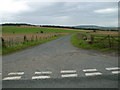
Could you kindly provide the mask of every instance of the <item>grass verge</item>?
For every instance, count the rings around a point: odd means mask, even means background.
[[[10,54],[11,53],[25,49],[33,46],[47,42],[52,40],[57,39],[61,37],[66,36],[67,35],[59,35],[61,36],[56,36],[46,39],[35,41],[29,41],[23,44],[19,44],[19,45],[5,48],[2,48],[2,55]]]
[[[80,48],[86,49],[90,49],[102,51],[114,51],[118,49],[110,48],[103,48],[103,46],[100,46],[96,44],[89,44],[84,40],[83,40],[80,38],[79,38],[77,34],[74,34],[71,38],[71,42],[73,45],[74,46]]]

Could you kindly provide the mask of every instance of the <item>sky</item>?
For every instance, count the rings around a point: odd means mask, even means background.
[[[60,2],[53,0],[42,1],[38,0],[4,0],[0,1],[2,2],[0,6],[0,23],[25,23],[36,24],[41,25],[39,24],[62,25],[90,25],[109,26],[118,26],[118,2],[114,0],[114,2],[100,2],[80,1],[82,2],[74,1],[64,1]]]

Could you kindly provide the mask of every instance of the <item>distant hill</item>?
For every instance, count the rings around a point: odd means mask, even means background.
[[[96,29],[117,29],[119,27],[106,27],[94,25],[80,25],[78,26],[72,26],[75,28],[90,28],[93,29],[91,28]]]

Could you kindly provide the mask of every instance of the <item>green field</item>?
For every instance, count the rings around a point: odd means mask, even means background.
[[[59,29],[45,28],[39,28],[29,27],[25,27],[11,26],[3,26],[2,29],[2,33],[5,34],[12,34],[12,33],[16,34],[19,33],[17,34],[22,33],[27,33],[25,34],[29,33],[33,33],[31,34],[37,33],[41,33],[42,30],[44,34],[45,33],[57,33],[55,32],[62,33],[76,33],[81,31],[74,31]],[[61,35],[56,37],[51,37],[47,39],[40,40],[31,42],[26,42],[25,44],[21,44],[16,46],[6,47],[8,48],[2,48],[2,54],[7,54],[17,51],[27,48],[33,46],[47,42],[61,37],[66,35]]]
[[[83,49],[94,49],[94,50],[100,50],[100,51],[110,51],[110,50],[118,50],[118,43],[119,43],[119,41],[117,41],[118,40],[118,38],[115,38],[115,40],[114,39],[111,39],[111,45],[113,46],[111,48],[109,47],[109,38],[104,39],[105,37],[95,37],[94,40],[93,44],[89,44],[86,40],[84,40],[81,38],[81,34],[80,35],[79,34],[76,34],[72,36],[71,41],[72,44],[73,44],[73,46],[78,47],[78,48],[83,48]],[[83,33],[84,36],[87,36],[88,34]],[[104,40],[101,40],[101,39],[104,39]]]
[[[13,34],[22,33],[34,33],[32,34],[37,33],[41,33],[42,30],[43,32],[44,33],[56,33],[54,32],[63,33],[77,33],[81,31],[77,31],[67,30],[59,29],[45,28],[40,28],[28,27],[24,27],[10,26],[3,26],[2,29],[2,33],[5,34],[10,34],[15,33]],[[61,37],[65,35],[60,36],[62,35],[55,37],[53,37],[46,39],[36,41],[30,42],[32,41],[27,42],[24,44],[20,44],[16,46],[6,47],[8,48],[2,48],[2,54],[7,54],[17,51],[22,50],[26,48],[40,44],[53,40]]]
[[[39,32],[43,31],[43,33],[53,33],[57,32],[66,33],[76,33],[81,31],[75,31],[67,30],[59,29],[45,28],[38,28],[28,27],[24,27],[10,26],[3,26],[2,29],[2,33],[41,33]]]

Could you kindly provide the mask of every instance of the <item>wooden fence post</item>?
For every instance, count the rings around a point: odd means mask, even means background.
[[[94,41],[94,36],[92,34],[91,37],[90,36],[91,39],[92,44]]]
[[[31,41],[34,41],[34,36],[32,34]]]
[[[109,45],[110,49],[111,47],[111,42],[110,35],[108,35]]]
[[[13,47],[15,43],[14,42],[13,38],[11,39],[12,45]]]
[[[24,38],[24,42],[26,42],[27,38],[25,34]]]
[[[37,41],[37,37],[36,35],[36,39]]]
[[[5,40],[1,37],[2,41],[2,47],[5,48],[6,48]]]

